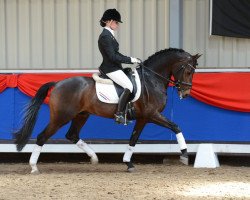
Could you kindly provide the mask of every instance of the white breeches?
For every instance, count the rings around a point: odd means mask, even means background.
[[[133,90],[133,86],[131,82],[124,72],[122,70],[119,70],[112,72],[105,74],[116,83],[125,89],[129,89],[132,94]]]

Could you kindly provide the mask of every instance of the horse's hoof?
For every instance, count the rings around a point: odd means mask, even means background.
[[[31,173],[32,175],[36,175],[40,174],[39,170],[32,170]]]
[[[189,160],[188,156],[182,156],[181,154],[180,158],[180,162],[184,164],[185,165],[189,165]]]
[[[131,167],[133,168],[129,168],[128,167],[127,172],[132,173],[136,171],[135,167]]]
[[[30,164],[31,168],[31,174],[37,175],[35,174],[40,174],[39,170],[38,169],[36,164]]]
[[[131,172],[129,173],[134,172],[135,172],[135,168],[131,161],[129,162],[125,162],[125,164],[126,164],[128,168],[127,167],[127,172]]]
[[[99,160],[98,162],[98,157],[97,156],[93,156],[92,158],[91,156],[91,164],[98,164]]]

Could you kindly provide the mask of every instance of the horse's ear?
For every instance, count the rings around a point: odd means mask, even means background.
[[[201,54],[197,54],[192,56],[194,58],[192,59],[198,60],[199,57],[203,55]]]

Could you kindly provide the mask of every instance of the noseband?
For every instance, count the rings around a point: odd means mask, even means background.
[[[188,88],[189,90],[192,86],[192,83],[188,83],[180,80],[178,79],[179,80],[175,81],[175,87],[179,90],[177,91],[181,91],[181,87],[182,85],[189,86]],[[182,76],[184,72],[184,71],[187,66],[190,67],[191,67],[192,70],[195,71],[195,66],[194,68],[191,64],[187,63],[189,64],[183,65],[176,71],[175,76],[179,73],[181,73]],[[180,77],[182,77],[181,75]]]

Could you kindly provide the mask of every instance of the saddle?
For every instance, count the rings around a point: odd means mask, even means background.
[[[96,93],[98,98],[101,102],[112,104],[117,104],[119,100],[119,98],[122,93],[124,89],[119,85],[115,83],[110,79],[103,73],[94,73],[93,76],[92,76],[96,83],[95,85],[96,89]],[[128,104],[126,108],[125,113],[128,111],[128,114],[134,108],[133,106],[133,102],[134,102],[140,97],[141,93],[141,85],[140,78],[136,69],[135,68],[129,69],[129,68],[124,70],[125,73],[131,81],[133,85],[133,93],[132,93]],[[130,119],[134,118],[131,115]]]
[[[133,99],[134,98],[137,91],[137,86],[136,84],[134,72],[129,68],[124,69],[123,71],[127,76],[130,80],[133,86],[133,91],[131,95],[130,94],[130,99]],[[106,79],[112,81],[115,87],[118,97],[120,97],[122,93],[124,90],[124,88],[119,85],[111,80],[108,76],[99,69],[100,73],[100,76],[98,76],[102,79]]]

